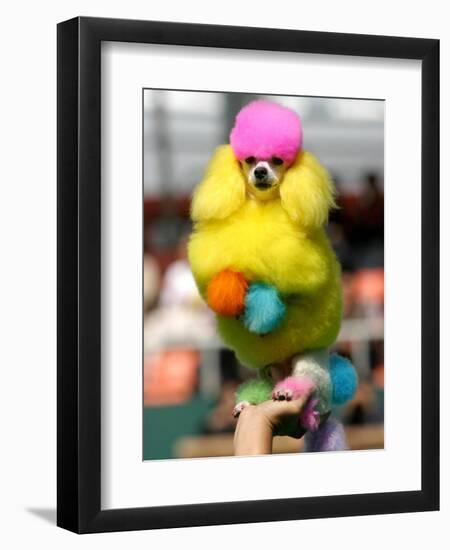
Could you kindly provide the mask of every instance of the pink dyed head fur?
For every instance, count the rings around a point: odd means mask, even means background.
[[[256,100],[245,106],[238,114],[233,128],[230,135],[230,143],[236,157],[240,160],[253,156],[259,159],[268,160],[274,156],[279,157],[289,164],[293,162],[302,145],[302,129],[300,119],[294,111],[276,103],[264,100]]]

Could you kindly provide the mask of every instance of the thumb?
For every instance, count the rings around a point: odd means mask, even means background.
[[[291,400],[277,401],[273,401],[276,405],[276,410],[279,416],[292,415],[299,415],[303,409],[310,397],[310,393],[308,393],[299,398]]]

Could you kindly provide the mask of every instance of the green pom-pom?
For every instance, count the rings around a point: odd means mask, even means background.
[[[247,401],[252,404],[258,404],[268,400],[271,398],[272,390],[272,386],[267,380],[261,379],[254,379],[243,383],[239,387],[235,395],[236,397],[236,403],[243,401]]]

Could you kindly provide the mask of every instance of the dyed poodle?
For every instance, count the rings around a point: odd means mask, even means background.
[[[272,102],[255,100],[238,113],[230,138],[230,144],[218,147],[193,197],[191,211],[194,227],[188,246],[189,259],[200,293],[217,315],[218,330],[226,344],[234,350],[239,360],[248,367],[258,369],[259,377],[242,385],[236,395],[235,416],[249,403],[257,404],[268,399],[294,399],[306,394],[311,396],[300,418],[283,425],[278,433],[300,437],[306,430],[317,435],[332,421],[328,419],[333,404],[341,404],[353,396],[357,383],[355,371],[349,361],[328,353],[328,347],[334,343],[340,327],[342,312],[340,267],[324,230],[329,211],[334,205],[334,187],[327,171],[312,154],[302,149],[303,137],[300,119],[292,110]],[[310,443],[309,447],[318,450],[319,444]],[[272,372],[285,373],[280,379]],[[341,442],[343,437],[335,437],[332,441]],[[333,420],[330,430],[337,425]]]

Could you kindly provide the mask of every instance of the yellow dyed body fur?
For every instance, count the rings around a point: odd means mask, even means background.
[[[300,352],[329,346],[335,341],[340,327],[342,308],[340,268],[323,227],[329,208],[333,203],[333,189],[327,173],[310,153],[300,153],[296,163],[287,172],[280,188],[279,195],[271,200],[261,201],[249,196],[245,189],[245,182],[238,163],[231,156],[226,145],[218,150],[193,198],[192,215],[195,224],[188,248],[189,261],[201,295],[205,298],[208,284],[212,277],[221,271],[229,269],[242,273],[249,282],[266,282],[276,287],[287,307],[286,316],[279,328],[264,336],[250,332],[239,319],[217,315],[218,330],[226,344],[235,351],[239,360],[248,367],[261,368],[269,364],[281,362]],[[310,200],[310,209],[304,201]]]

